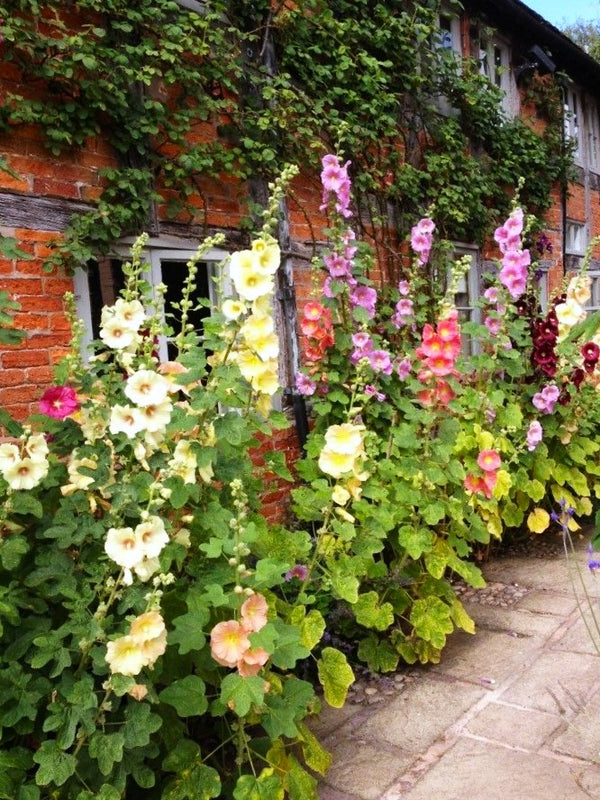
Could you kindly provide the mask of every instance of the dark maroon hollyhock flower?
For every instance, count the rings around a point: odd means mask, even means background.
[[[535,365],[540,366],[551,364],[556,364],[556,356],[553,344],[547,343],[543,343],[542,345],[535,348],[532,354],[532,360]]]
[[[585,378],[585,373],[583,369],[578,368],[573,371],[571,376],[571,380],[576,389],[579,389]]]
[[[557,401],[559,405],[566,406],[570,402],[571,396],[567,388],[564,388],[561,392]]]
[[[586,362],[592,363],[595,365],[600,357],[600,347],[593,342],[587,342],[582,346],[581,350],[581,354]]]
[[[552,303],[554,307],[565,302],[567,298],[566,293],[557,296],[553,299]]]

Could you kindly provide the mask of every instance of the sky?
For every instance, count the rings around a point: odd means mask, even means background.
[[[600,0],[522,0],[525,4],[542,16],[556,27],[560,28],[573,23],[580,19],[586,21],[600,21]]]

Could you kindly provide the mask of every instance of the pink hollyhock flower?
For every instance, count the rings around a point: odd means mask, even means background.
[[[510,250],[505,253],[502,259],[502,263],[504,267],[512,266],[519,268],[525,268],[529,266],[531,262],[530,251],[527,249],[523,250]]]
[[[542,441],[543,435],[542,427],[539,421],[533,420],[530,424],[527,434],[527,440],[528,450],[531,451],[535,450],[538,444]]]
[[[434,399],[438,405],[445,407],[456,397],[455,393],[449,384],[444,380],[438,380],[434,390]]]
[[[482,478],[483,482],[483,487],[482,491],[488,499],[491,498],[494,489],[497,482],[497,471],[495,470],[485,471]]]
[[[408,281],[404,280],[401,280],[398,285],[398,289],[399,293],[403,296],[408,296],[410,293],[410,287]]]
[[[337,194],[340,189],[348,181],[347,169],[351,162],[349,161],[342,166],[338,157],[333,154],[327,154],[322,159],[322,163],[321,182],[324,190],[328,192],[333,192]]]
[[[377,299],[377,293],[374,288],[362,285],[359,285],[354,288],[350,294],[350,301],[353,306],[363,308],[371,318],[375,313],[375,306]]]
[[[493,287],[489,287],[484,291],[483,296],[489,303],[496,303],[498,299],[498,291],[497,287],[491,286]]]
[[[504,252],[507,248],[506,243],[510,235],[509,231],[504,225],[497,228],[494,233],[494,239],[499,245],[502,252]]]
[[[422,218],[415,227],[422,233],[428,234],[432,234],[436,227],[435,222],[430,218]]]
[[[210,635],[210,642],[211,654],[214,660],[219,664],[223,666],[236,667],[238,663],[251,646],[247,630],[243,627],[241,623],[235,620],[228,620],[216,624]]]
[[[380,372],[386,375],[390,375],[393,371],[393,367],[390,355],[387,351],[380,349],[372,352],[369,356],[369,362],[372,369],[377,372]]]
[[[367,332],[362,331],[354,333],[351,338],[354,346],[358,349],[365,351],[371,351],[373,348],[373,344],[372,340],[370,336]]]
[[[501,322],[498,318],[490,317],[486,317],[484,320],[484,324],[492,335],[497,335],[501,328]]]
[[[397,303],[395,307],[397,314],[403,317],[410,317],[414,314],[413,304],[413,300],[406,298],[401,298]]]
[[[325,311],[324,307],[317,301],[309,301],[304,305],[303,312],[303,316],[307,319],[316,321],[320,320],[323,315]]]
[[[436,356],[429,357],[427,361],[427,365],[432,374],[439,377],[452,374],[454,370],[454,359],[442,353],[441,353]]]
[[[382,402],[386,399],[386,395],[383,393],[378,391],[376,387],[370,384],[365,386],[365,395],[373,397],[380,402]]]
[[[405,380],[409,375],[412,368],[411,360],[407,357],[397,363],[396,369],[398,376],[401,380]]]
[[[310,396],[314,394],[316,390],[316,383],[307,376],[302,373],[297,373],[296,378],[296,387],[299,393],[305,396]]]
[[[308,566],[301,564],[296,564],[289,570],[284,574],[284,578],[286,581],[290,581],[295,578],[303,581],[307,579],[309,573]]]
[[[484,472],[492,472],[497,471],[501,464],[501,458],[497,451],[490,449],[480,451],[477,460],[478,465]]]
[[[40,412],[50,417],[61,420],[64,419],[79,409],[79,404],[75,390],[71,387],[67,386],[54,386],[47,389],[42,396],[39,403]]]
[[[522,208],[516,208],[511,213],[504,224],[505,229],[509,232],[509,235],[520,235],[523,230],[524,215]]]
[[[332,278],[342,278],[347,277],[351,274],[352,268],[352,263],[343,256],[336,253],[330,253],[324,257],[324,262],[328,269]]]
[[[554,411],[554,407],[559,397],[560,392],[557,386],[553,384],[550,384],[534,395],[532,402],[535,408],[544,413],[550,414]]]

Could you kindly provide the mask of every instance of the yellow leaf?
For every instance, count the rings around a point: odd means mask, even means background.
[[[541,508],[535,508],[529,515],[527,521],[527,525],[530,531],[534,533],[541,533],[547,529],[550,523],[550,516],[547,511]]]
[[[499,469],[497,475],[497,480],[492,493],[494,498],[497,499],[507,496],[512,485],[512,480],[510,475],[507,470]]]

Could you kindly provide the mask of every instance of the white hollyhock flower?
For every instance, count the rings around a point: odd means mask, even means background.
[[[246,250],[233,253],[230,260],[230,275],[236,290],[241,299],[245,301],[253,301],[263,295],[272,293],[274,286],[273,276],[262,269],[259,253]]]
[[[142,561],[135,565],[133,569],[136,575],[142,582],[146,582],[157,572],[160,567],[160,563],[158,558],[144,558]]]
[[[148,519],[138,524],[134,531],[136,540],[140,543],[144,556],[151,558],[157,557],[165,546],[169,541],[169,537],[165,529],[162,519],[156,516],[150,516]]]
[[[252,243],[252,251],[258,258],[260,268],[265,274],[274,275],[278,268],[281,260],[281,255],[279,246],[274,240],[268,241],[259,238]]]
[[[7,469],[12,466],[20,460],[20,453],[19,449],[15,444],[9,443],[4,443],[0,445],[0,471],[4,472]]]
[[[110,317],[100,330],[100,337],[109,348],[117,350],[122,350],[132,345],[136,340],[136,331],[132,329],[125,324],[117,317]]]
[[[29,437],[25,445],[25,450],[29,456],[33,461],[45,461],[48,454],[49,450],[44,434],[40,433],[38,434],[34,434]]]
[[[239,300],[226,299],[222,305],[222,311],[225,317],[228,321],[232,321],[236,320],[246,312],[246,304]]]
[[[142,303],[136,299],[129,301],[119,298],[115,303],[113,307],[114,318],[120,320],[122,324],[134,331],[137,332],[144,321],[146,317]]]
[[[130,526],[123,528],[110,528],[107,533],[104,549],[108,556],[118,565],[126,569],[130,569],[134,567],[143,559],[146,554],[141,537],[136,537],[136,534]]]
[[[340,425],[334,425],[330,426],[325,434],[325,441],[328,448],[335,452],[356,456],[363,450],[363,445],[364,425],[354,425],[350,423],[345,423]]]
[[[139,409],[135,407],[116,405],[112,408],[109,426],[110,433],[114,435],[118,433],[125,433],[128,437],[132,438],[145,428],[145,421]]]
[[[124,390],[125,394],[129,400],[139,406],[157,405],[163,402],[166,398],[171,388],[171,383],[167,378],[160,374],[151,370],[138,370],[127,379]]]
[[[29,456],[18,460],[3,470],[3,476],[12,490],[28,490],[32,489],[39,484],[42,479],[47,475],[49,466],[47,461],[33,461]]]
[[[164,430],[170,421],[172,409],[172,404],[168,397],[160,403],[144,406],[139,409],[139,414],[143,422],[144,429],[149,432],[158,432]]]

